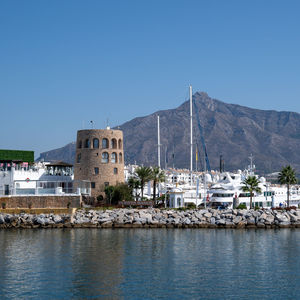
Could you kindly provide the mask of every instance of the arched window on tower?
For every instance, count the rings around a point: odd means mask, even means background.
[[[114,137],[111,142],[111,147],[114,149],[118,148],[117,147],[117,141]]]
[[[102,163],[108,163],[109,161],[109,154],[107,152],[103,152],[102,155]]]
[[[85,141],[85,148],[90,148],[90,141],[91,140],[87,139]]]
[[[123,161],[122,157],[122,153],[119,153],[119,163],[122,163]]]
[[[99,148],[99,139],[98,138],[94,138],[93,141],[93,148]]]
[[[113,163],[117,163],[117,153],[113,152],[111,155],[111,162]]]
[[[121,149],[122,149],[122,140],[120,138],[118,141],[118,148]]]
[[[102,141],[102,148],[105,149],[109,148],[109,142],[107,138],[103,138]]]

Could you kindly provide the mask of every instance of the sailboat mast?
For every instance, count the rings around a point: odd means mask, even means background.
[[[189,88],[190,96],[190,182],[192,185],[192,180],[193,162],[193,129],[192,110],[192,87],[190,84]]]
[[[157,117],[157,122],[158,136],[157,135],[158,143],[158,165],[159,169],[161,167],[160,162],[160,145],[161,147],[160,142],[160,123],[159,114]]]

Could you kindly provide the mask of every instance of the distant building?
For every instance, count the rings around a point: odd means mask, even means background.
[[[64,162],[46,163],[42,162],[36,163],[34,161],[34,151],[6,150],[0,150],[0,195],[8,196],[13,195],[59,195],[84,193],[89,194],[88,183],[80,182],[80,190],[73,188],[73,166]],[[87,189],[83,189],[84,185],[86,185]]]
[[[74,168],[74,177],[75,181],[82,180],[87,180],[91,182],[91,194],[96,197],[100,195],[104,195],[105,186],[113,185],[124,182],[124,162],[123,139],[123,132],[120,130],[113,130],[108,127],[105,129],[101,129],[79,130],[77,133],[76,150],[76,154]]]

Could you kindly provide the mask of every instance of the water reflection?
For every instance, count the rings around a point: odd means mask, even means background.
[[[57,229],[52,230],[0,230],[0,295],[1,299],[21,298],[30,299],[64,299],[68,298],[83,299],[101,298],[118,299],[200,299],[251,299],[255,298],[270,299],[274,298],[278,299],[297,298],[300,291],[300,276],[298,272],[300,265],[300,230],[279,230],[217,230],[129,229],[104,230],[94,229]]]

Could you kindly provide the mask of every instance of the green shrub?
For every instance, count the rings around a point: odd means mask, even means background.
[[[186,211],[186,208],[184,207],[178,207],[180,208],[175,208],[175,210],[182,211]]]
[[[6,209],[6,203],[4,201],[1,205],[2,209]]]
[[[186,208],[191,209],[196,209],[196,205],[193,203],[188,203],[188,206],[187,204]]]
[[[115,186],[109,186],[105,187],[105,190],[106,198],[110,204],[115,205],[117,205],[119,201],[124,201],[122,200],[128,201],[132,201],[133,199],[132,194],[130,188],[127,184],[123,183],[120,183]]]
[[[97,196],[97,201],[100,202],[104,200],[103,194],[102,196],[101,194]]]
[[[238,205],[237,209],[247,209],[247,208],[246,204],[242,203]]]

